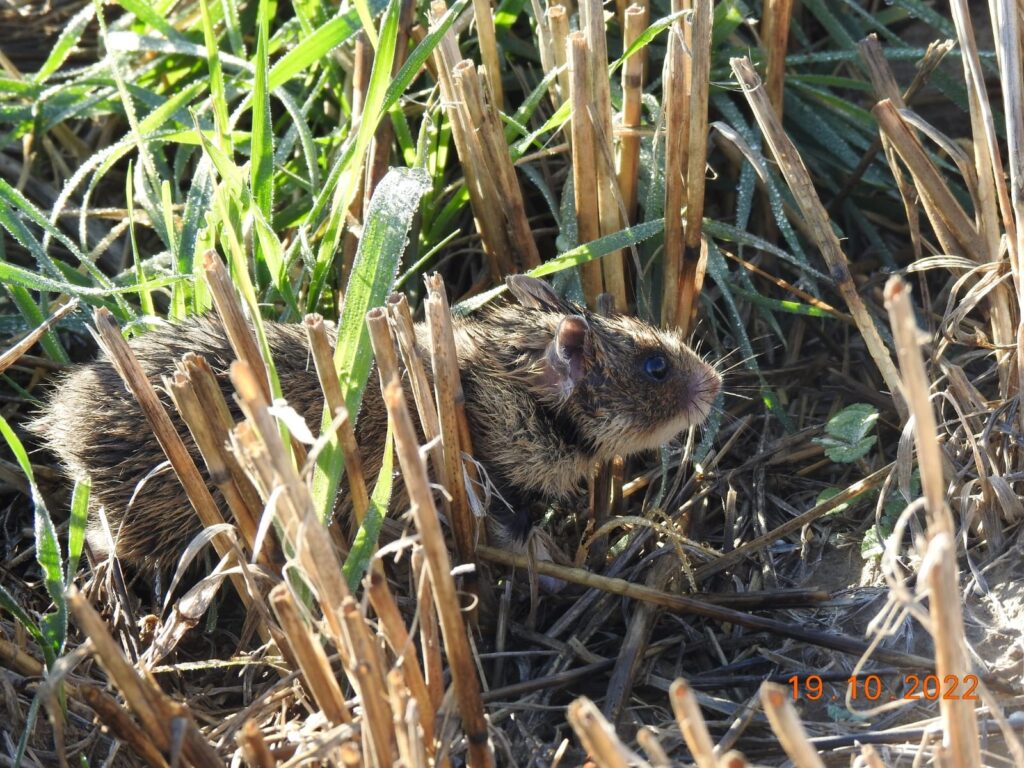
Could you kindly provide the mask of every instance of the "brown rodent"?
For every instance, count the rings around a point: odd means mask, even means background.
[[[533,502],[564,500],[577,492],[594,462],[658,447],[686,428],[704,422],[722,385],[718,372],[689,349],[680,336],[625,316],[603,317],[561,300],[544,281],[518,276],[507,281],[519,304],[508,303],[485,309],[472,318],[453,318],[459,363],[474,454],[494,486],[491,527],[521,538],[530,529],[529,508]],[[172,470],[153,471],[166,460],[136,403],[106,359],[77,367],[54,387],[41,416],[31,427],[59,457],[71,476],[88,475],[92,481],[92,507],[103,506],[115,539],[117,557],[139,568],[164,568],[172,565],[201,526]],[[216,318],[205,317],[150,332],[130,342],[148,375],[157,385],[186,351],[204,355],[221,379],[228,402],[232,402],[226,371],[234,356]],[[322,412],[322,395],[300,325],[265,324],[284,396],[316,431]],[[375,477],[380,466],[386,419],[376,374],[371,374],[355,429],[369,479]],[[87,539],[96,554],[109,550],[108,539],[92,515]],[[176,413],[175,424],[200,467],[204,464]]]

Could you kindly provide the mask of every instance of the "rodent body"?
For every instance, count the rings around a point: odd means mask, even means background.
[[[494,487],[491,526],[519,538],[528,532],[530,503],[564,500],[577,492],[594,462],[654,448],[707,417],[720,388],[719,373],[690,350],[676,333],[661,331],[629,316],[601,317],[559,299],[543,281],[516,276],[508,284],[520,304],[499,305],[471,318],[452,318],[473,451]],[[139,409],[108,361],[101,359],[75,369],[54,388],[41,416],[33,425],[72,476],[88,475],[92,481],[92,507],[104,506],[119,558],[139,568],[164,568],[172,565],[201,526]],[[220,324],[209,316],[148,333],[131,341],[132,350],[157,386],[186,351],[203,355],[219,377],[229,403],[233,402],[226,373],[233,356]],[[323,398],[301,326],[265,323],[283,394],[316,433],[321,419]],[[373,480],[380,468],[387,417],[376,374],[371,372],[355,429],[367,477]],[[88,536],[94,552],[106,552],[109,539],[92,516]],[[200,468],[204,463],[176,413],[174,422]],[[424,360],[429,373],[425,328],[417,327]],[[339,508],[347,508],[347,491],[343,486]]]

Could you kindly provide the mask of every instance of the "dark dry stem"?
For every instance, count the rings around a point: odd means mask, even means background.
[[[384,392],[385,403],[395,431],[395,445],[411,504],[412,513],[419,531],[441,624],[457,701],[469,749],[468,760],[471,768],[482,768],[493,765],[493,756],[488,742],[487,725],[483,710],[476,667],[473,661],[454,582],[451,576],[451,565],[434,503],[426,468],[419,451],[416,435],[400,386],[392,382]]]
[[[537,573],[613,594],[656,604],[676,613],[696,615],[722,622],[764,631],[860,657],[870,649],[867,643],[842,635],[812,630],[790,623],[768,619],[688,597],[659,591],[621,579],[598,575],[585,570],[563,566],[549,561],[531,560],[526,556],[487,546],[480,546],[477,550],[480,557],[486,560],[508,566],[526,569],[532,568]],[[925,657],[884,649],[876,649],[871,652],[875,658],[883,663],[923,669],[934,669],[934,661]]]

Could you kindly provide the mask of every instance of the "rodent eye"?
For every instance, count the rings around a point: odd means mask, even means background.
[[[666,378],[668,371],[668,364],[664,356],[660,354],[652,354],[645,359],[643,365],[644,373],[651,379],[655,381],[662,381]]]

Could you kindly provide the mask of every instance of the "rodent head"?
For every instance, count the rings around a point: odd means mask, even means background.
[[[679,333],[654,327],[635,318],[623,316],[602,317],[560,299],[545,282],[522,276],[508,278],[509,289],[524,307],[546,313],[544,348],[524,373],[528,384],[541,403],[557,412],[562,423],[568,422],[599,458],[629,454],[658,447],[682,431],[705,421],[722,386],[719,373],[690,349]]]

